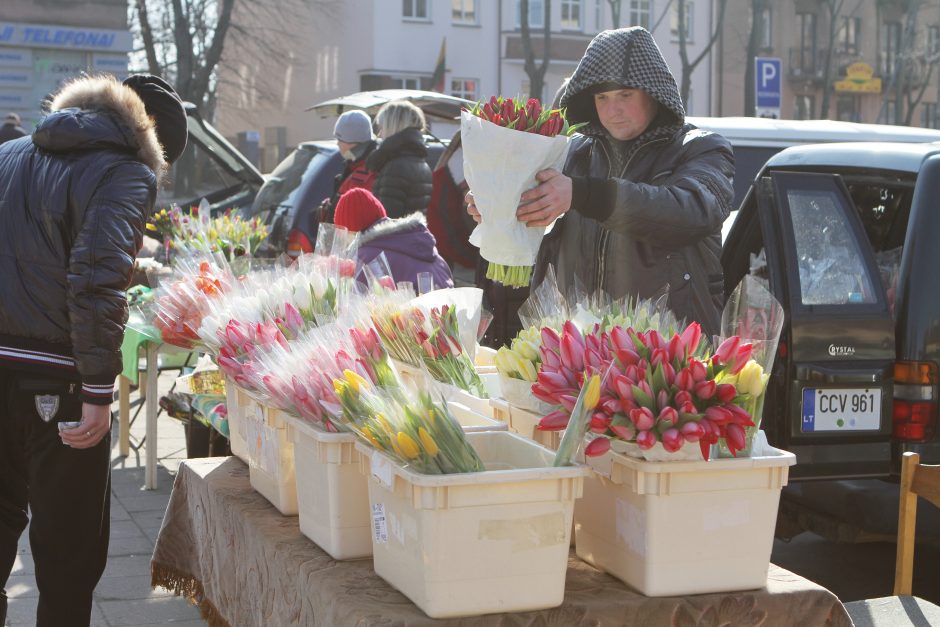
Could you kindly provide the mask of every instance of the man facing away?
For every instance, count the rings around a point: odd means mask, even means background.
[[[126,290],[156,196],[158,180],[186,146],[186,114],[180,99],[168,84],[154,76],[134,75],[121,83],[110,77],[83,77],[65,85],[52,100],[51,111],[32,135],[0,145],[0,539],[0,588],[4,588],[16,557],[18,538],[28,522],[38,590],[37,625],[56,626],[89,625],[93,592],[107,561],[110,513],[110,409],[114,380],[122,368],[120,350],[127,318]],[[0,592],[0,623],[6,616],[7,598]]]

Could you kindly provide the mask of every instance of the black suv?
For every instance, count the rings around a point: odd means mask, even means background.
[[[940,216],[936,199],[940,197],[940,144],[876,143],[799,145],[772,156],[755,181],[725,242],[722,258],[728,292],[750,271],[765,277],[787,314],[769,387],[762,425],[772,444],[796,453],[797,464],[789,474],[794,479],[887,477],[897,473],[900,452],[916,449],[931,463],[940,463],[940,444],[936,440],[938,413],[938,363],[940,359],[940,293],[937,272],[940,267]]]

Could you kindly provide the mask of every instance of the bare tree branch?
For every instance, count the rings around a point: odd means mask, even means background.
[[[162,74],[161,68],[157,58],[156,49],[153,32],[150,25],[146,0],[136,0],[136,9],[141,35],[144,45],[149,73],[156,75]]]
[[[551,0],[544,0],[543,35],[544,39],[543,58],[541,63],[536,67],[534,51],[532,47],[531,36],[528,14],[529,4],[528,0],[520,0],[520,17],[521,35],[525,59],[524,68],[530,82],[529,96],[541,99],[544,88],[544,78],[547,71],[550,56],[551,14]]]

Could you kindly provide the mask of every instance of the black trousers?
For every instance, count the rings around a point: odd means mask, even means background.
[[[29,537],[39,592],[37,626],[87,626],[90,622],[93,592],[106,566],[110,527],[110,433],[94,448],[81,450],[66,446],[59,438],[57,422],[81,420],[80,383],[0,369],[0,590],[5,588],[16,557],[18,539],[29,522]],[[5,594],[0,593],[0,625],[6,614],[7,602]]]

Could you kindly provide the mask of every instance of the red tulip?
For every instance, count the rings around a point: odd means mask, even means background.
[[[651,411],[645,407],[640,407],[630,411],[630,418],[639,431],[646,431],[653,428],[655,423],[655,419]]]
[[[609,451],[611,445],[609,439],[605,437],[597,437],[592,440],[585,448],[584,452],[585,456],[592,457],[603,455]]]
[[[698,322],[691,322],[682,333],[681,336],[682,345],[685,351],[686,355],[694,354],[698,347],[701,337],[701,328]]]
[[[719,384],[717,387],[716,394],[719,401],[723,403],[728,403],[733,400],[737,393],[736,387],[732,384]]]
[[[638,432],[636,438],[636,442],[639,447],[644,450],[651,449],[657,442],[656,436],[650,431],[647,430]]]
[[[717,386],[714,380],[707,380],[696,384],[694,391],[697,398],[704,400],[708,400],[715,396],[717,390]]]
[[[737,424],[732,423],[727,425],[725,438],[729,449],[735,457],[737,452],[746,446],[746,433],[744,428]]]
[[[593,432],[598,433],[604,433],[608,428],[611,422],[611,416],[603,412],[595,412],[591,418],[589,429]]]
[[[544,431],[558,431],[566,428],[570,419],[569,413],[559,410],[555,410],[542,417],[537,424],[537,429]]]
[[[680,432],[687,441],[691,443],[698,442],[705,434],[705,428],[698,422],[694,421],[690,421],[680,426]]]
[[[689,368],[684,368],[677,373],[674,381],[676,386],[683,391],[692,390],[695,384],[693,377]]]
[[[688,367],[692,375],[695,382],[698,383],[704,381],[707,376],[707,366],[701,361],[693,358],[689,360],[689,365]]]
[[[742,408],[734,404],[728,404],[724,406],[731,414],[732,416],[731,422],[738,425],[745,426],[755,426],[751,415]]]
[[[632,426],[628,424],[611,424],[609,428],[617,437],[626,441],[632,441],[636,436],[636,429]]]
[[[547,390],[540,383],[536,383],[531,386],[531,393],[538,399],[551,405],[558,405],[559,402],[556,394]]]
[[[733,417],[732,413],[727,408],[716,406],[710,406],[705,411],[705,418],[706,418],[719,426],[725,425],[732,421]]]
[[[682,356],[683,346],[681,338],[678,334],[674,334],[670,341],[667,344],[668,361],[672,361]]]
[[[575,405],[577,400],[577,397],[567,394],[562,394],[558,396],[558,403],[562,405],[569,413],[573,411]]]
[[[542,347],[551,351],[558,351],[560,344],[560,339],[557,333],[551,327],[543,327],[541,330],[541,335]]]
[[[732,358],[731,371],[730,369],[731,374],[735,374],[739,373],[750,359],[753,351],[753,345],[749,343],[739,345]]]
[[[662,409],[659,414],[658,420],[674,424],[678,424],[679,415],[675,408],[668,406]]]
[[[635,354],[636,352],[636,347],[628,334],[621,326],[615,326],[610,333],[610,339],[615,351],[629,351]]]
[[[736,351],[740,343],[740,338],[737,336],[733,336],[724,340],[717,349],[714,355],[714,359],[720,364],[725,364],[729,363]]]
[[[662,433],[662,441],[664,449],[668,452],[676,452],[681,448],[685,441],[678,429],[670,428]]]

